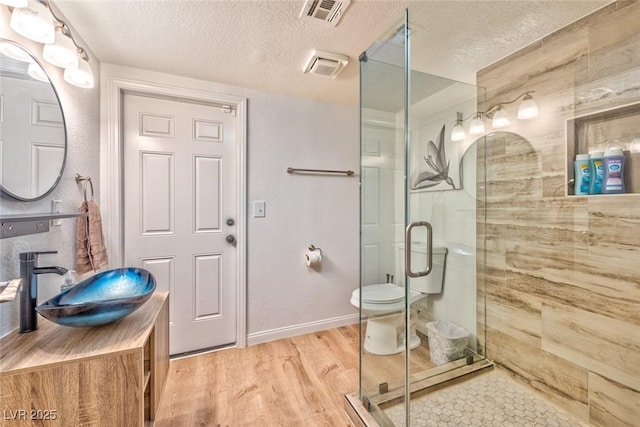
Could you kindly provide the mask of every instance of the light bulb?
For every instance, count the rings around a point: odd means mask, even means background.
[[[536,103],[530,94],[526,94],[519,107],[517,115],[518,119],[524,119],[522,120],[530,119],[534,118],[538,116],[538,107]]]
[[[22,8],[27,6],[28,2],[28,0],[0,0],[0,4],[4,4],[10,7],[18,8]]]
[[[508,126],[511,124],[507,113],[503,108],[501,105],[495,112],[492,121],[492,127],[495,128],[503,128]]]
[[[14,8],[11,16],[10,27],[19,34],[31,40],[41,43],[53,43],[55,40],[55,29],[52,16],[47,6],[36,0],[28,0],[27,6],[20,8]]]
[[[78,53],[74,42],[69,35],[65,33],[62,26],[57,26],[55,34],[55,42],[51,44],[45,44],[43,51],[43,58],[48,62],[56,66],[63,68],[78,68]]]
[[[37,63],[34,62],[29,64],[27,71],[29,76],[30,76],[36,80],[38,80],[44,82],[49,83],[49,80],[47,76],[44,71]]]
[[[469,132],[472,135],[480,135],[484,133],[485,133],[485,126],[484,121],[481,114],[477,114],[475,118],[471,121],[470,125]]]
[[[466,135],[463,127],[460,122],[458,122],[453,126],[451,134],[451,140],[454,141],[461,141],[465,139]]]
[[[85,88],[94,88],[94,77],[88,60],[84,58],[79,58],[78,68],[69,68],[65,69],[63,76],[65,81],[69,83],[78,87]]]

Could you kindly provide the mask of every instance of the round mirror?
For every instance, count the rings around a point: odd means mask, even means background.
[[[9,40],[0,39],[0,195],[6,198],[23,201],[33,201],[43,198],[53,190],[59,181],[64,167],[66,155],[66,132],[64,116],[57,93],[37,60],[21,46]]]

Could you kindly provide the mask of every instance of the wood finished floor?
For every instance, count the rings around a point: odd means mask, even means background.
[[[171,361],[168,381],[160,405],[155,427],[224,426],[352,426],[344,412],[344,395],[358,390],[359,337],[357,325],[343,327],[253,346],[242,349],[229,349]]]

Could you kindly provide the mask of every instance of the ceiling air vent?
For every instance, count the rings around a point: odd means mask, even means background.
[[[330,23],[335,27],[338,23],[352,0],[306,0],[304,7],[300,13],[299,17],[304,18],[304,17],[318,19]]]
[[[334,79],[347,65],[349,61],[349,57],[343,55],[327,52],[318,51],[314,50],[312,53],[303,70],[304,73],[313,74],[328,78]]]

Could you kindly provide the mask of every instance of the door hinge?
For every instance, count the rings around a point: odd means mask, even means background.
[[[222,112],[225,113],[230,114],[234,117],[236,117],[236,110],[234,109],[232,109],[232,107],[227,105],[223,105],[222,108]]]

